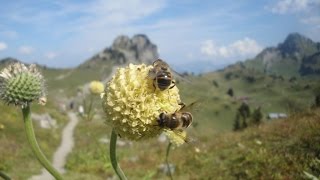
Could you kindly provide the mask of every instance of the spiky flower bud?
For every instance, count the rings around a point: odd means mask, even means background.
[[[164,129],[159,127],[157,120],[161,112],[172,113],[181,107],[178,105],[180,101],[179,91],[177,87],[174,87],[163,91],[155,90],[152,79],[148,77],[148,73],[152,66],[140,65],[133,65],[131,64],[127,67],[118,69],[112,79],[107,84],[103,98],[103,106],[107,116],[107,123],[111,124],[111,125],[119,136],[131,140],[136,140],[145,139],[159,135]]]
[[[14,63],[3,69],[0,73],[0,98],[7,104],[11,104],[23,107],[34,101],[39,101],[40,104],[45,104],[46,101],[45,94],[44,80],[42,75],[40,73],[36,68],[36,65],[32,64],[28,66],[21,63]]]
[[[103,93],[104,89],[104,85],[99,81],[93,81],[90,83],[90,87],[89,88],[91,93],[94,94],[99,94]]]

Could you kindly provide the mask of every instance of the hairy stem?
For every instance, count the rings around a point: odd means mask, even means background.
[[[116,157],[116,149],[117,135],[113,129],[112,131],[110,143],[110,158],[112,166],[118,176],[120,180],[127,180],[126,176],[125,175],[118,164]]]
[[[87,104],[87,102],[84,98],[83,103],[85,110],[84,117],[85,117],[87,121],[91,121],[93,118],[94,113],[92,112],[93,102],[93,96],[94,95],[90,94],[89,104]]]
[[[166,154],[166,162],[168,170],[168,173],[171,180],[173,180],[172,174],[171,171],[170,165],[168,161],[169,154],[172,143],[170,141],[167,147]]]
[[[90,111],[92,111],[93,101],[93,96],[91,93],[90,98],[90,102],[87,115],[87,120],[90,121],[91,121],[93,117],[93,113]]]
[[[3,172],[0,171],[0,177],[4,179],[5,180],[11,180],[11,178]]]
[[[22,110],[24,121],[25,129],[28,141],[32,149],[32,150],[36,157],[42,165],[42,166],[46,168],[50,174],[51,174],[58,180],[59,180],[63,179],[59,172],[56,170],[46,158],[44,154],[42,152],[36,140],[36,138],[34,132],[33,126],[31,118],[30,106],[28,104],[26,107],[22,108]]]

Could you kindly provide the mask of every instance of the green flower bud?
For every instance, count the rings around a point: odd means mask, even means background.
[[[40,73],[36,68],[34,64],[27,66],[21,63],[14,63],[3,69],[0,73],[0,97],[7,105],[12,104],[17,106],[21,106],[23,107],[34,101],[39,101],[40,104],[44,105],[46,101],[45,94],[44,80],[42,75]]]

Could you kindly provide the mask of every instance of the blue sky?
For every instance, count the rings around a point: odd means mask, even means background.
[[[158,47],[160,56],[174,66],[185,65],[185,67],[194,67],[199,66],[200,70],[210,69],[253,57],[267,46],[274,46],[283,41],[290,32],[298,32],[316,41],[320,41],[320,0],[261,0],[257,1],[249,0],[234,1],[228,0],[222,1],[204,0],[200,1],[194,0],[175,1],[163,0],[87,0],[59,0],[55,1],[49,0],[36,1],[32,0],[18,0],[12,1],[0,0],[0,58],[8,57],[14,57],[26,62],[35,62],[55,67],[73,67],[81,63],[103,49],[110,46],[115,38],[119,35],[127,35],[131,37],[135,34],[146,34]]]

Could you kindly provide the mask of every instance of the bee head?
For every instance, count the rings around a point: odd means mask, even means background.
[[[162,127],[164,126],[164,122],[166,117],[166,114],[162,112],[161,114],[160,112],[159,118],[157,120],[159,126]]]

